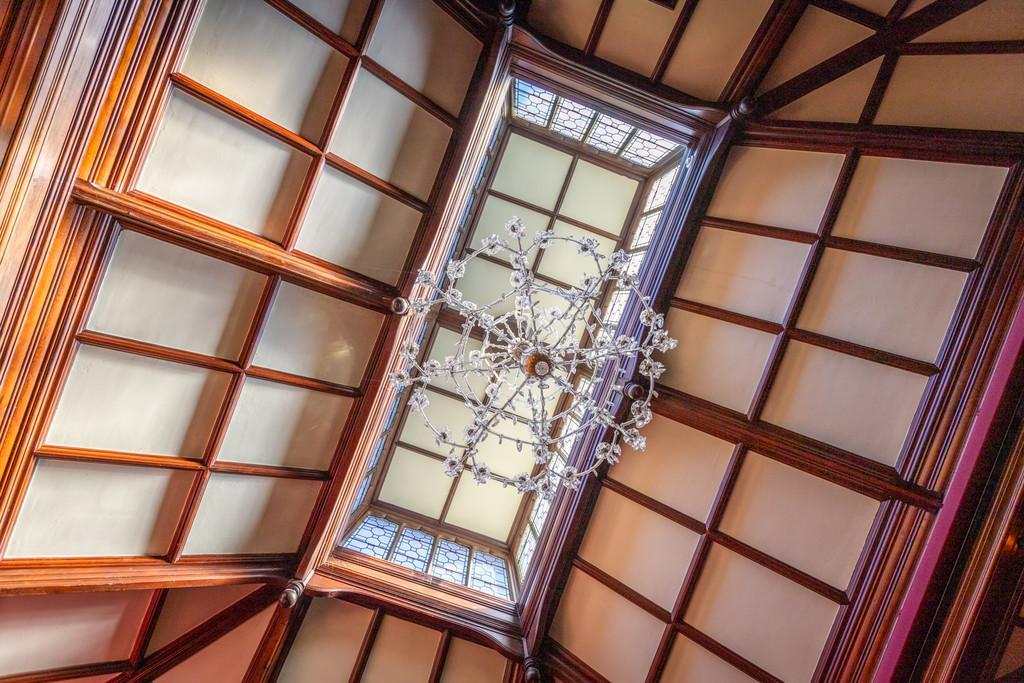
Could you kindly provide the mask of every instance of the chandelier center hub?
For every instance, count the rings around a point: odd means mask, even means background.
[[[528,355],[523,362],[523,368],[527,375],[533,377],[542,378],[547,376],[552,372],[553,364],[550,357],[543,353],[536,352]]]

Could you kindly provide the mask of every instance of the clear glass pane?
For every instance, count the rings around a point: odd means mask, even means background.
[[[643,130],[639,130],[637,134],[627,146],[622,155],[626,160],[645,167],[653,166],[676,148],[679,144]]]
[[[555,102],[556,96],[551,92],[517,79],[513,87],[513,112],[514,116],[542,126],[546,126]]]
[[[469,555],[469,548],[450,540],[440,539],[433,563],[429,573],[436,577],[457,583],[465,584]]]
[[[596,123],[590,134],[587,138],[586,143],[603,151],[613,154],[617,154],[629,135],[635,127],[605,114],[600,114]]]
[[[563,98],[559,100],[551,127],[552,130],[575,140],[581,140],[586,132],[595,114],[595,110],[578,103]]]
[[[386,559],[391,544],[398,530],[399,524],[386,519],[370,515],[368,515],[344,543],[344,547],[381,559]]]
[[[508,568],[504,559],[481,551],[475,551],[472,575],[470,582],[470,588],[501,598],[510,599]]]
[[[426,532],[417,529],[405,528],[402,532],[391,561],[395,563],[420,572],[426,571],[434,541],[434,536]]]

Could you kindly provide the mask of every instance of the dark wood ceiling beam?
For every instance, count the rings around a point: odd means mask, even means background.
[[[651,80],[658,82],[662,81],[663,77],[680,42],[688,24],[695,10],[699,0],[684,0],[685,3],[677,16],[672,29],[651,75]]]
[[[993,54],[1019,54],[1024,53],[1024,40],[998,40],[994,41],[937,42],[916,42],[902,43],[895,48],[900,55],[970,55]]]
[[[839,16],[877,31],[882,30],[885,26],[885,18],[844,0],[810,0],[810,4],[820,9],[828,11]]]
[[[121,673],[132,668],[129,660],[117,660],[79,665],[74,665],[38,671],[0,676],[0,683],[55,683],[61,681],[77,680],[83,678]]]
[[[763,20],[729,79],[719,99],[731,107],[755,93],[807,6],[809,0],[775,0]]]
[[[276,679],[284,665],[288,653],[298,633],[312,600],[307,596],[301,596],[293,607],[288,607],[279,601],[243,680],[247,683],[267,683]]]

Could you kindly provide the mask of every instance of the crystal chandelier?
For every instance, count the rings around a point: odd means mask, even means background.
[[[467,469],[478,484],[494,480],[523,492],[535,491],[549,498],[560,484],[574,489],[604,462],[617,463],[624,445],[642,451],[646,442],[639,430],[650,422],[654,382],[664,373],[664,365],[651,356],[674,348],[677,343],[664,329],[664,316],[656,312],[637,287],[637,277],[627,272],[629,256],[621,250],[607,257],[597,252],[598,242],[592,238],[562,237],[547,229],[528,240],[523,222],[514,216],[505,226],[509,239],[493,235],[484,239],[482,248],[461,260],[450,261],[445,271],[447,286],[441,287],[431,271],[420,270],[415,282],[427,289],[427,296],[398,304],[413,315],[413,330],[421,329],[432,311],[446,305],[462,317],[461,335],[443,362],[435,359],[419,361],[420,344],[409,340],[400,347],[401,368],[389,376],[398,392],[411,389],[407,405],[421,415],[437,446],[446,451],[445,472],[454,478]],[[466,274],[468,263],[485,254],[511,263],[509,288],[491,302],[470,302],[456,286]],[[580,285],[564,288],[537,279],[529,266],[538,250],[550,250],[560,244],[593,261],[594,269],[580,277]],[[642,305],[642,329],[638,337],[619,334],[597,307],[609,285],[632,292]],[[455,392],[467,410],[468,425],[459,433],[430,419],[427,386],[442,383]],[[586,468],[565,467],[558,471],[553,465],[556,448],[567,455],[573,442],[594,430],[608,430],[609,435],[597,448],[595,461]],[[486,445],[492,442],[513,443],[524,458],[524,471],[512,478],[493,473],[486,461]],[[573,381],[582,372],[611,385],[611,390],[581,390]],[[630,405],[621,421],[610,411],[618,392]],[[644,386],[626,383],[634,368],[647,379]]]

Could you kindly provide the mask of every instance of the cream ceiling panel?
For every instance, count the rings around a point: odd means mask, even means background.
[[[494,303],[494,307],[489,310],[491,314],[497,316],[510,312],[514,307],[514,296],[504,297],[511,291],[510,278],[512,272],[510,268],[486,261],[481,258],[475,258],[467,264],[465,274],[456,283],[457,289],[465,294],[465,299],[473,302],[482,307]]]
[[[858,122],[882,62],[882,58],[878,58],[816,89],[773,113],[771,118],[807,121],[817,121],[851,123]]]
[[[401,276],[409,249],[416,235],[422,216],[419,212],[333,168],[325,166],[296,241],[296,249],[389,284],[396,284]]]
[[[177,90],[172,90],[159,127],[137,184],[137,189],[278,242],[283,236],[311,159],[293,148]]]
[[[314,141],[319,139],[348,60],[314,35],[268,4],[246,0],[209,0],[204,7],[181,70],[192,78],[263,116]]]
[[[981,41],[1016,40],[1024,39],[1024,4],[1018,0],[987,0],[981,4],[915,39],[911,42],[958,42]]]
[[[312,377],[350,386],[359,386],[383,321],[381,313],[285,282],[280,286],[254,357],[254,365],[281,370],[299,375]]]
[[[599,265],[593,256],[579,254],[575,243],[557,241],[545,250],[537,272],[572,286],[582,286],[582,278],[586,275],[598,275],[601,268],[607,268],[608,258],[615,249],[615,241],[567,223],[556,221],[552,230],[556,237],[580,240],[588,238],[595,240],[598,244],[596,252],[606,257]]]
[[[146,648],[147,655],[160,649],[259,588],[259,584],[242,584],[191,588],[177,588],[169,590],[161,605],[158,618]]]
[[[460,638],[452,638],[439,683],[498,683],[503,682],[507,659],[496,651]]]
[[[330,146],[330,151],[425,201],[430,193],[452,132],[448,126],[364,69],[359,69],[348,94],[338,129]]]
[[[384,616],[382,620],[361,680],[362,683],[395,683],[399,681],[428,681],[441,636],[440,632],[403,620],[390,616]]]
[[[838,154],[739,146],[731,151],[707,213],[711,216],[811,232],[815,232],[818,228],[844,160],[843,156]]]
[[[810,681],[839,606],[767,569],[721,547],[713,547],[683,620],[784,681]]]
[[[675,603],[699,538],[696,533],[608,489],[604,489],[600,493],[579,552],[579,556],[669,611]]]
[[[289,651],[280,675],[277,680],[281,683],[305,683],[313,681],[340,679],[348,680],[359,654],[360,648],[373,614],[370,609],[336,599],[314,598],[311,602],[297,635]]]
[[[495,235],[503,239],[509,239],[504,226],[513,216],[517,217],[524,223],[526,230],[523,239],[524,245],[532,243],[537,233],[546,229],[550,220],[549,216],[493,196],[488,196],[484,202],[470,246],[474,250],[481,249],[484,238]],[[498,251],[494,256],[502,261],[509,262],[508,252]],[[532,252],[535,260],[536,252]]]
[[[768,91],[811,68],[849,47],[872,35],[871,29],[827,11],[808,5],[759,87],[760,92]]]
[[[165,346],[231,359],[237,359],[267,279],[264,275],[130,231],[122,231],[119,236],[94,302],[87,325],[88,329]]]
[[[888,465],[895,464],[929,378],[866,360],[797,342],[791,342],[787,347],[780,369],[762,415],[764,420]]]
[[[646,76],[652,74],[662,51],[671,34],[676,19],[686,3],[675,3],[675,9],[670,9],[647,0],[618,0],[613,3],[595,53],[599,57]]]
[[[664,683],[752,683],[754,680],[694,642],[681,635],[676,634],[665,667],[659,680]]]
[[[461,337],[461,333],[438,327],[427,359],[435,360],[443,365],[446,357],[454,355],[456,345]],[[487,378],[482,375],[464,375],[459,378],[458,385],[464,389],[468,388],[475,392],[478,397],[483,396],[484,389],[487,383]],[[454,380],[450,380],[445,377],[439,377],[434,380],[435,386],[455,392],[458,388]],[[464,362],[468,359],[468,354],[474,350],[482,349],[482,343],[469,337],[465,346],[466,352]]]
[[[193,366],[154,359],[82,344],[77,350],[46,438],[48,444],[196,458],[202,455],[230,380],[230,375]]]
[[[975,54],[971,55],[905,55],[899,59],[875,120],[876,124],[992,130],[1020,132],[1024,129],[1024,54]]]
[[[512,486],[503,487],[498,481],[490,480],[482,485],[475,484],[471,476],[462,476],[459,480],[451,504],[444,521],[450,524],[476,532],[499,541],[504,541],[508,536],[522,500],[522,495]]]
[[[640,681],[645,679],[664,628],[663,622],[582,572],[574,568],[570,574],[550,631],[551,637],[611,681],[615,682]]]
[[[395,449],[379,495],[380,500],[435,518],[439,517],[450,489],[452,481],[444,472],[441,462],[400,447]]]
[[[536,0],[531,3],[528,19],[530,25],[543,34],[579,49],[583,49],[586,43],[602,0]]]
[[[0,676],[94,663],[127,659],[150,602],[152,591],[133,590],[112,592],[91,592],[38,595],[11,595],[0,597]]]
[[[218,460],[323,470],[328,470],[354,401],[350,398],[254,378],[247,378],[231,416],[227,431],[219,452]]]
[[[1007,168],[883,157],[864,156],[860,158],[833,230],[833,235],[965,257],[975,257],[1007,174]]]
[[[936,0],[912,0],[903,13],[902,17],[906,17],[914,13],[928,5],[932,4]]]
[[[664,417],[655,414],[653,421],[642,431],[648,442],[644,452],[625,451],[620,462],[609,471],[609,477],[700,521],[706,520],[735,445]]]
[[[667,369],[660,381],[665,385],[744,413],[749,406],[762,374],[775,339],[774,335],[673,308],[669,313],[666,326],[671,336],[679,341],[677,349],[665,354],[663,359]]]
[[[581,159],[574,169],[566,194],[559,211],[563,215],[616,235],[621,234],[638,186],[637,181]]]
[[[895,4],[896,0],[849,0],[850,3],[884,17]]]
[[[700,98],[717,101],[771,5],[771,0],[701,0],[689,20],[679,43],[667,67],[663,80],[665,84]]]
[[[194,683],[198,681],[242,681],[265,632],[274,612],[274,607],[269,607],[221,637],[163,675],[155,679],[160,683]]]
[[[320,481],[215,473],[210,477],[184,549],[185,555],[222,554],[290,553],[298,548],[321,487]]]
[[[809,295],[802,310],[799,322],[801,328],[864,345],[927,361],[935,360],[967,279],[967,273],[844,251],[826,249],[815,275]]]
[[[553,211],[572,161],[570,156],[552,147],[516,134],[511,134],[492,182],[492,188],[526,202]]]
[[[810,247],[806,244],[705,227],[701,228],[676,291],[676,296],[766,320],[781,322],[787,310]]]
[[[291,0],[292,4],[298,7],[331,30],[336,32],[349,42],[355,44],[359,36],[371,0]]]
[[[372,35],[366,54],[394,74],[454,115],[458,114],[471,79],[482,47],[480,42],[437,4],[420,0],[386,0]]]
[[[41,458],[36,462],[32,477],[17,517],[6,553],[6,557],[83,557],[161,555],[166,553],[193,479],[192,472],[148,467],[115,465]]]
[[[746,457],[719,528],[730,535],[842,590],[847,588],[879,507],[878,501],[751,452]]]

